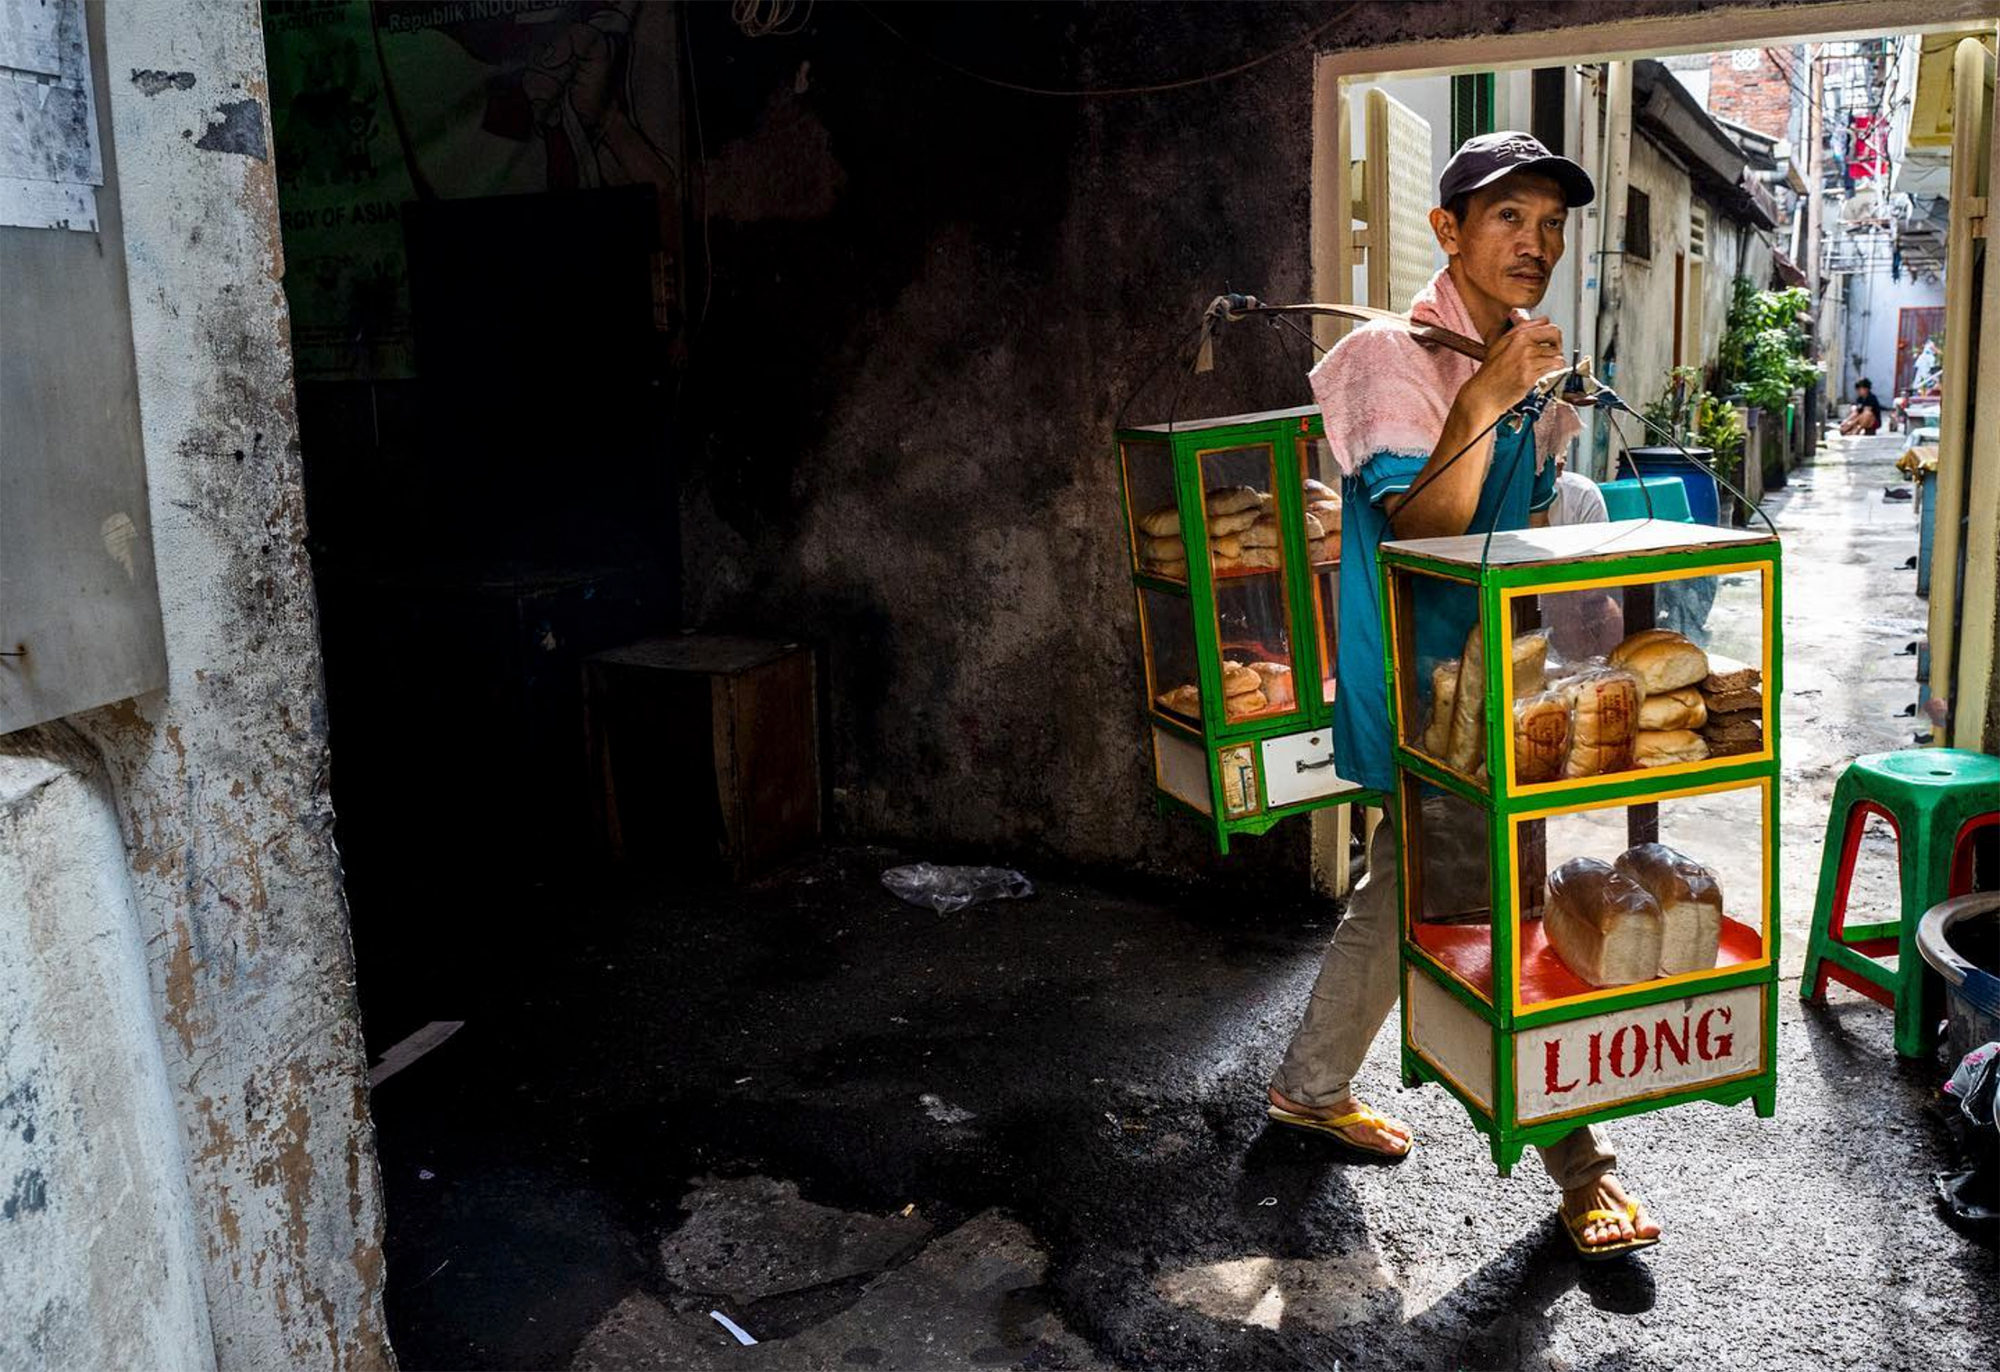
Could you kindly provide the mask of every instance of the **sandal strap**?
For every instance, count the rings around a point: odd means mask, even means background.
[[[1628,1202],[1622,1212],[1602,1209],[1592,1209],[1575,1218],[1576,1223],[1586,1226],[1595,1223],[1618,1220],[1636,1221],[1638,1209],[1637,1202]]]

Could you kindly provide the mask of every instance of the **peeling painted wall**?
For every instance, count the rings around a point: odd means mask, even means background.
[[[27,1080],[49,1117],[4,1145],[0,1192],[20,1191],[0,1230],[10,1296],[27,1223],[47,1240],[46,1279],[64,1287],[34,1308],[76,1322],[57,1343],[12,1345],[31,1334],[0,1330],[0,1365],[371,1368],[392,1362],[381,1317],[381,1214],[345,911],[327,793],[329,757],[313,591],[307,558],[258,11],[248,0],[157,0],[102,12],[109,81],[103,95],[116,143],[139,406],[169,670],[167,689],[70,720],[80,735],[16,736],[4,775],[18,798],[0,819],[8,924],[23,891],[26,993],[43,996],[0,1055],[13,1101]],[[68,1026],[65,1063],[36,1057],[36,1038]],[[152,1030],[144,1043],[121,1033],[138,996]],[[135,1085],[122,1103],[105,1094],[121,1073]]]
[[[92,749],[69,729],[45,726],[0,737],[0,1066],[0,1309],[0,1367],[205,1369],[212,1366],[207,1309],[179,1130],[159,1047],[143,934],[108,781]]]

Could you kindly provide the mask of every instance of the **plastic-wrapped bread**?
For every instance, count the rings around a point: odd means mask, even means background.
[[[1554,689],[1560,692],[1571,708],[1571,747],[1562,772],[1567,779],[1628,770],[1632,765],[1633,737],[1642,694],[1637,678],[1631,672],[1609,667],[1593,667],[1559,681]]]
[[[1662,939],[1657,974],[1667,976],[1714,968],[1718,958],[1724,901],[1715,873],[1672,848],[1656,842],[1630,847],[1617,861],[1614,868],[1633,880],[1653,897],[1662,914]]]
[[[1485,689],[1482,634],[1476,623],[1468,636],[1460,664],[1459,682],[1453,701],[1451,740],[1445,760],[1456,770],[1470,775],[1484,760],[1484,701]],[[1511,642],[1511,695],[1516,698],[1543,690],[1548,639],[1539,633],[1517,637]]]
[[[1422,750],[1434,758],[1443,760],[1448,752],[1451,739],[1454,700],[1457,693],[1460,659],[1448,659],[1434,668],[1432,674],[1432,704],[1429,720],[1421,740]]]
[[[1663,924],[1659,903],[1636,880],[1597,859],[1575,858],[1563,864],[1549,875],[1544,931],[1549,945],[1568,969],[1594,987],[1620,986],[1655,978],[1662,950]]]
[[[1514,746],[1516,783],[1525,785],[1557,780],[1567,755],[1570,737],[1570,712],[1559,693],[1540,692],[1516,700],[1514,704]]]

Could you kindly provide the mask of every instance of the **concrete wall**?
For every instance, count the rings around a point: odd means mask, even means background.
[[[51,730],[11,737],[0,789],[0,927],[7,931],[0,1095],[0,1188],[0,1288],[9,1300],[0,1364],[15,1366],[364,1367],[390,1362],[381,1316],[380,1208],[338,860],[329,838],[328,753],[312,586],[307,570],[258,13],[248,0],[159,0],[105,10],[103,115],[116,149],[139,409],[168,663],[167,689],[71,719],[82,736]]]
[[[114,801],[96,753],[71,730],[47,725],[0,738],[0,1049],[0,1301],[9,1315],[0,1325],[0,1367],[202,1369],[214,1366],[193,1207],[148,978],[145,923],[134,901]]]
[[[1673,360],[1676,255],[1687,253],[1691,196],[1688,175],[1639,130],[1631,139],[1630,186],[1650,196],[1651,256],[1649,260],[1628,252],[1623,261],[1614,386],[1634,407],[1643,407],[1664,392]],[[1629,419],[1619,421],[1632,441],[1639,442],[1637,425]]]
[[[1895,390],[1898,313],[1901,308],[1941,307],[1946,299],[1942,279],[1928,281],[1912,279],[1907,273],[1901,281],[1895,281],[1884,271],[1848,276],[1846,325],[1841,347],[1847,367],[1847,388],[1839,393],[1841,399],[1851,399],[1853,379],[1869,376],[1877,395],[1887,404]]]

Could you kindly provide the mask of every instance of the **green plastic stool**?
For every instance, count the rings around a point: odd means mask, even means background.
[[[1895,1010],[1895,1049],[1903,1057],[1921,1058],[1931,1042],[1941,1007],[1940,989],[1916,947],[1919,922],[1927,909],[1971,887],[1974,835],[2000,823],[2000,758],[1960,749],[1924,748],[1862,756],[1849,765],[1837,784],[1829,814],[1816,904],[1800,988],[1804,1000],[1822,1003],[1829,977]],[[1849,889],[1861,836],[1869,813],[1884,817],[1897,835],[1901,896],[1900,919],[1852,926],[1846,923]],[[1892,952],[1898,956],[1893,969],[1876,960]]]

